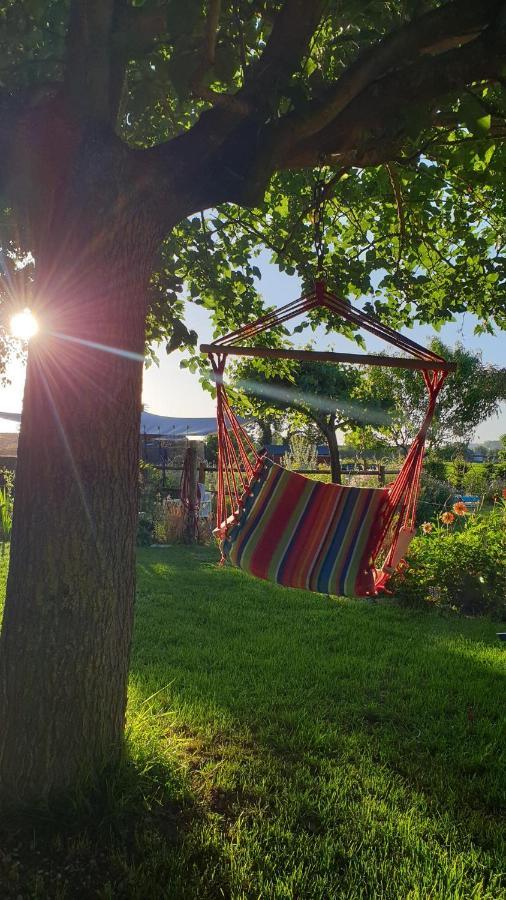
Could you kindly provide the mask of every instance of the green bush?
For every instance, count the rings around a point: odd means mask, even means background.
[[[478,514],[453,517],[453,522],[447,525],[443,524],[440,518],[434,522],[422,525],[423,532],[412,541],[406,559],[392,580],[392,586],[395,593],[402,602],[412,605],[429,604],[471,615],[488,613],[506,619],[506,504],[502,501],[497,503],[488,515]]]
[[[417,510],[417,522],[422,522],[431,519],[448,507],[454,496],[455,490],[452,484],[447,481],[438,479],[426,472],[422,474],[420,495]]]
[[[506,462],[500,462],[495,465],[495,467],[496,477],[500,479],[506,480]]]
[[[470,468],[470,464],[462,457],[457,457],[448,467],[448,478],[452,485],[459,491],[463,490],[464,479]]]
[[[447,476],[446,475],[447,465],[445,461],[437,458],[428,457],[424,462],[424,469],[425,473],[434,479],[441,482],[445,481]]]
[[[464,494],[478,495],[483,498],[487,493],[490,482],[484,467],[482,466],[471,466],[464,475],[462,481],[462,490]]]
[[[483,470],[485,473],[488,484],[496,480],[499,476],[496,470],[496,465],[492,462],[488,462],[483,464]]]
[[[14,476],[12,472],[6,469],[0,469],[0,478],[4,485],[0,489],[0,542],[2,546],[2,553],[5,551],[5,543],[10,541],[12,526],[13,505],[14,495]]]
[[[154,525],[152,520],[147,515],[147,514],[141,511],[139,514],[137,533],[137,546],[150,546],[153,541]]]

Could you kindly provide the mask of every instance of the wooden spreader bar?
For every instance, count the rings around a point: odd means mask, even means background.
[[[200,352],[224,355],[231,355],[278,359],[309,360],[324,362],[347,363],[375,366],[381,366],[414,370],[433,370],[451,372],[456,370],[456,364],[438,360],[423,359],[389,356],[346,353],[340,353],[329,351],[316,351],[291,349],[226,345],[200,344]]]

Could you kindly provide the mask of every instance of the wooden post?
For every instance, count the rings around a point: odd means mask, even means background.
[[[385,466],[383,465],[379,465],[378,468],[378,482],[380,486],[384,486],[385,484]]]
[[[186,512],[186,520],[184,526],[184,534],[185,542],[189,544],[195,543],[197,539],[197,500],[198,470],[197,466],[198,460],[196,443],[189,441],[186,453],[189,475],[189,496],[190,504],[189,508]]]
[[[205,484],[206,470],[206,464],[204,460],[200,460],[199,467],[198,482],[201,484]]]

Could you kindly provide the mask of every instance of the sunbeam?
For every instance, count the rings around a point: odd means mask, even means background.
[[[51,335],[60,339],[76,343],[83,346],[113,354],[135,361],[144,362],[144,355],[124,349],[111,346],[81,338],[79,338],[60,332],[50,332]]]
[[[368,424],[385,425],[390,423],[390,415],[383,410],[363,405],[357,402],[342,400],[337,401],[325,396],[317,396],[301,391],[296,388],[278,387],[267,382],[262,383],[245,379],[240,379],[232,385],[247,394],[287,404],[302,404],[312,409],[328,413],[339,411],[348,417]]]

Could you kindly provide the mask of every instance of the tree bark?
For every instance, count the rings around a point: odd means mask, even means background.
[[[335,428],[333,422],[331,425],[327,425],[323,428],[330,454],[331,474],[332,483],[338,484],[342,484],[342,473],[339,449]]]
[[[38,262],[34,306],[40,316],[41,332],[30,345],[18,455],[15,505],[6,603],[0,643],[0,803],[5,807],[44,802],[68,791],[95,774],[120,752],[124,726],[128,664],[134,602],[139,434],[147,284],[158,239],[143,222],[121,218],[117,204],[112,219],[94,218],[76,207],[55,241],[46,240]]]
[[[264,419],[260,419],[258,423],[260,430],[260,442],[261,446],[265,446],[269,445],[273,443],[273,429],[271,423]]]

